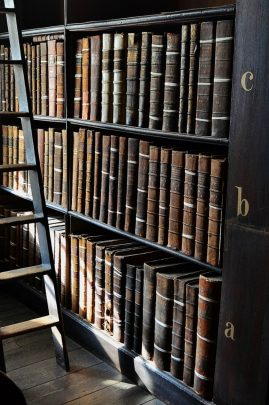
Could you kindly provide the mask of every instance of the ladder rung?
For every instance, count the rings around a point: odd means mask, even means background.
[[[58,318],[54,316],[49,315],[43,317],[37,318],[7,326],[0,328],[0,340],[6,339],[11,337],[30,332],[43,329],[50,327],[55,326],[59,323],[59,319]]]
[[[0,13],[4,13],[15,12],[15,8],[10,8],[0,7]]]
[[[20,268],[8,271],[0,272],[0,281],[6,281],[21,278],[38,274],[44,274],[48,273],[51,269],[51,265],[38,265],[29,267],[21,268]]]
[[[0,65],[19,65],[21,64],[22,66],[22,61],[20,60],[0,60]]]
[[[0,113],[0,117],[9,118],[9,117],[16,118],[24,117],[28,117],[30,116],[29,112],[14,112],[8,111],[10,112],[2,111]]]
[[[17,171],[28,170],[32,170],[36,168],[36,165],[34,164],[23,163],[21,164],[13,164],[7,165],[9,164],[1,165],[0,166],[0,172],[10,172]]]
[[[26,215],[16,216],[12,217],[0,218],[0,225],[16,225],[32,223],[38,222],[44,218],[43,214],[33,214],[31,215]]]

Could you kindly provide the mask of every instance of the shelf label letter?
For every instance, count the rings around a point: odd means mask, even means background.
[[[253,83],[254,77],[253,73],[248,71],[243,74],[241,80],[241,85],[243,89],[247,92],[250,92],[253,88]]]
[[[236,185],[236,189],[238,190],[237,209],[237,216],[247,216],[249,212],[249,204],[247,200],[248,199],[242,199],[242,187],[237,187]]]
[[[231,339],[231,340],[235,341],[235,336],[234,338],[235,330],[234,326],[231,322],[227,322],[226,324],[225,335],[227,339]]]

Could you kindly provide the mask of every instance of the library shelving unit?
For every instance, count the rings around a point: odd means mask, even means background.
[[[269,195],[267,183],[269,172],[268,158],[269,154],[268,120],[269,93],[267,89],[269,36],[268,22],[269,14],[269,3],[265,0],[237,0],[236,5],[231,1],[172,1],[166,1],[164,7],[161,1],[149,2],[136,1],[132,5],[118,1],[91,1],[81,0],[49,1],[37,7],[34,1],[22,1],[23,38],[54,33],[63,33],[65,44],[65,89],[66,109],[64,118],[55,118],[44,116],[34,116],[36,127],[54,126],[68,130],[68,190],[69,196],[67,209],[51,203],[47,204],[49,208],[65,216],[66,232],[84,232],[90,229],[103,229],[113,235],[119,235],[196,263],[206,268],[222,274],[223,280],[215,375],[213,402],[217,404],[251,405],[268,403],[269,357],[268,343],[269,339],[269,277],[267,269],[269,258]],[[230,130],[228,139],[174,133],[110,123],[105,123],[73,118],[73,87],[75,40],[85,33],[98,33],[121,30],[163,30],[174,29],[179,23],[224,19],[235,19],[235,36]],[[202,263],[181,253],[108,225],[79,213],[71,211],[72,131],[77,128],[89,128],[129,137],[133,136],[140,139],[152,140],[159,145],[178,146],[228,156],[223,262],[221,268]],[[131,351],[69,310],[64,309],[64,316],[67,333],[110,362],[125,374],[137,382],[142,382],[154,395],[170,404],[209,404],[181,381],[174,378],[169,373],[160,371],[151,363]],[[42,294],[26,285],[15,290],[23,300],[40,311],[44,302]],[[30,199],[2,186],[2,191],[15,197]],[[35,12],[35,19],[31,19],[31,7]],[[7,36],[4,32],[0,37],[3,42]]]

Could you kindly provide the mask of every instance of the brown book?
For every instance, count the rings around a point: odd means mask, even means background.
[[[56,116],[60,118],[64,117],[64,42],[60,41],[62,42],[57,41],[56,46],[56,52],[57,56],[56,63],[57,64],[56,71]]]
[[[213,79],[214,68],[215,38],[215,23],[211,21],[201,22],[200,35],[200,44],[199,67],[198,73],[197,96],[195,134],[200,136],[202,135],[209,136],[211,133],[211,117],[212,101]]]
[[[13,128],[10,124],[8,127],[8,163],[9,165],[13,164]],[[8,174],[8,186],[9,188],[13,188],[13,174],[14,173],[10,172]]]
[[[53,128],[49,128],[49,132],[48,137],[49,137],[48,142],[49,142],[48,149],[48,155],[49,153],[48,160],[48,202],[52,202],[53,200],[53,192],[54,186],[53,182],[54,178],[54,153],[55,135],[55,131]]]
[[[119,148],[119,137],[111,134],[110,152],[110,156],[109,181],[108,204],[108,215],[107,224],[114,226],[116,225],[117,209],[117,194],[118,172]]]
[[[86,318],[87,299],[86,290],[87,286],[86,261],[86,236],[82,235],[79,239],[79,315],[84,318]]]
[[[124,321],[125,319],[124,326],[124,346],[131,350],[133,347],[134,323],[134,309],[135,291],[136,269],[137,266],[134,264],[128,264],[127,262],[126,269],[126,273],[125,296],[125,310]]]
[[[39,157],[41,174],[44,183],[44,156],[45,138],[45,130],[43,129],[38,129],[37,131],[37,135],[38,153]],[[19,146],[20,148],[20,145]]]
[[[228,137],[229,133],[230,117],[230,105],[231,93],[232,71],[233,47],[233,37],[234,25],[232,20],[217,21],[216,34],[215,67],[214,74],[213,104],[212,107],[212,131],[211,136],[221,138]]]
[[[146,233],[146,238],[152,241],[157,241],[158,237],[158,223],[159,201],[159,195],[160,173],[160,147],[150,145],[149,172],[148,185],[147,208]]]
[[[124,229],[125,217],[125,212],[126,190],[127,163],[128,147],[128,142],[126,137],[119,137],[119,154],[118,171],[117,194],[117,208],[116,227],[120,229]]]
[[[214,157],[211,161],[210,186],[209,199],[209,207],[208,228],[207,251],[207,257],[206,261],[210,264],[214,266],[220,266],[221,260],[220,262],[221,244],[222,241],[221,236],[222,232],[223,212],[223,201],[224,179],[226,167],[226,159],[214,159]]]
[[[196,213],[197,184],[197,182],[198,155],[190,154],[185,154],[185,170],[184,193],[183,220],[182,239],[182,245],[181,249],[183,253],[189,256],[193,256],[194,252],[195,227]]]
[[[27,64],[27,74],[29,87],[31,99],[32,99],[32,47],[30,43],[26,43]],[[9,78],[11,70],[9,67]],[[8,51],[10,58],[10,48]],[[10,110],[10,104],[9,102],[9,106],[8,110]]]
[[[81,128],[79,131],[79,135],[78,156],[78,183],[77,190],[78,188],[77,197],[77,206],[76,210],[81,213],[84,212],[85,196],[85,184],[86,162],[86,129]]]
[[[36,114],[39,115],[41,114],[41,46],[42,45],[38,44],[36,46]],[[17,111],[16,107],[15,110]],[[16,100],[15,103],[16,105]]]
[[[128,232],[134,232],[135,228],[136,201],[137,193],[138,164],[139,146],[139,139],[129,138],[128,141],[127,179],[126,192],[125,217],[124,230]]]
[[[69,260],[70,254],[69,249],[70,251],[69,239],[64,232],[60,235],[61,251],[61,301],[62,305],[69,309],[70,305],[70,273]]]
[[[35,116],[36,113],[36,90],[37,86],[36,69],[36,46],[32,44],[31,49],[31,75],[32,103],[32,111]],[[14,93],[14,71],[12,71],[11,74],[12,79],[13,83],[11,81],[11,87],[12,91],[11,100],[12,111],[14,111],[15,107]]]
[[[48,182],[49,164],[49,135],[48,131],[45,131],[45,135],[44,152],[44,192],[45,198],[47,201],[48,197]]]
[[[78,163],[79,143],[79,133],[77,132],[73,132],[73,152],[72,173],[72,193],[71,210],[76,211],[77,209],[77,205],[78,185]]]
[[[18,164],[18,160],[19,156],[18,157],[19,149],[18,151],[19,145],[19,141],[18,137],[19,135],[18,130],[19,130],[17,126],[13,126],[12,133],[13,131],[13,164]],[[13,188],[14,190],[18,190],[18,178],[19,172],[13,172]]]
[[[139,144],[139,158],[138,177],[137,196],[136,217],[135,234],[142,237],[146,237],[146,230],[147,208],[148,185],[149,169],[149,154],[150,142],[141,140]]]
[[[70,235],[71,245],[71,256],[70,254],[71,262],[70,268],[71,278],[71,309],[76,313],[80,312],[79,311],[79,236],[77,235]]]
[[[135,283],[135,287],[134,310],[134,326],[133,345],[133,349],[137,354],[141,354],[142,344],[142,327],[143,305],[143,294],[144,272],[144,267],[136,267]]]
[[[5,111],[5,66],[6,65],[2,64],[0,66],[0,86],[1,94],[0,107],[2,111]],[[4,46],[2,43],[0,46],[0,60],[5,60],[5,55]]]
[[[149,104],[150,82],[151,56],[151,44],[152,34],[148,32],[142,32],[141,47],[140,69],[139,84],[139,93],[138,116],[138,126],[147,128],[149,121]]]
[[[197,99],[197,77],[198,71],[199,39],[199,35],[198,24],[191,24],[190,29],[190,37],[189,60],[189,67],[188,90],[188,96],[187,119],[187,123],[186,132],[189,134],[193,134],[195,129],[196,101]]]
[[[82,101],[82,39],[78,39],[76,42],[75,67],[75,76],[74,97],[74,118],[80,118],[82,109],[81,107]]]
[[[5,84],[5,111],[10,111],[10,101],[9,92],[10,74],[10,65],[6,65],[5,68],[4,82]],[[9,60],[9,56],[10,52],[9,53],[9,48],[5,47],[5,60]],[[28,73],[28,58],[27,60],[27,75]],[[27,52],[27,45],[26,47],[26,54]],[[29,79],[29,74],[28,76],[28,81]],[[31,63],[30,61],[29,63]],[[30,86],[30,83],[29,84]]]
[[[163,113],[162,111],[163,107],[164,87],[165,53],[165,35],[157,35],[153,34],[152,37],[151,60],[150,87],[150,95],[149,118],[149,128],[154,129],[162,129],[162,117]]]
[[[63,130],[62,131],[62,136],[63,156],[63,168],[62,187],[62,203],[61,205],[65,208],[67,208],[67,201],[68,181],[68,168],[67,149],[67,133],[65,129]]]
[[[171,167],[171,149],[161,148],[160,167],[160,189],[159,196],[158,233],[158,243],[162,245],[167,245],[168,231],[169,206],[170,175]]]
[[[221,284],[221,276],[215,275],[210,276],[202,275],[201,274],[199,282],[198,316],[197,331],[197,339],[195,363],[194,382],[194,389],[200,396],[211,401],[212,397],[214,372],[218,329],[219,312],[220,306]]]
[[[85,202],[85,209],[84,213],[89,216],[92,214],[93,200],[93,189],[94,177],[93,179],[94,171],[94,135],[93,131],[89,130],[87,130],[86,137],[86,177],[85,175],[86,181]]]
[[[182,25],[181,30],[181,50],[180,73],[180,78],[179,101],[179,112],[178,129],[179,133],[185,133],[186,131],[187,120],[188,98],[188,85],[189,63],[189,57],[190,35],[190,25]]]
[[[48,115],[48,55],[47,42],[41,42],[40,47],[41,69],[40,67],[41,81],[41,115]]]
[[[177,131],[178,125],[178,115],[179,93],[179,84],[180,62],[180,34],[176,33],[167,33],[167,39],[166,62],[165,74],[164,93],[163,120],[162,129],[164,131]]]
[[[109,179],[110,157],[110,144],[111,140],[110,136],[104,135],[102,139],[102,154],[101,187],[100,209],[100,213],[99,220],[105,223],[107,222],[108,212],[108,206],[109,184]]]
[[[91,90],[90,97],[90,120],[96,121],[100,120],[101,106],[101,65],[102,61],[101,59],[102,39],[100,35],[91,36],[91,70],[90,75],[91,79],[90,86]]]
[[[102,36],[102,90],[101,113],[101,122],[112,122],[113,116],[113,111],[112,107],[113,99],[113,48],[114,38],[113,33],[104,33]]]
[[[125,33],[114,33],[114,48],[113,71],[113,123],[121,124],[125,124],[125,117],[126,95],[126,59],[127,41],[127,37]]]
[[[141,37],[139,33],[128,33],[128,42],[127,65],[127,78],[126,101],[126,124],[136,126],[138,121],[138,100],[139,78],[139,64],[141,44]]]
[[[184,175],[185,157],[185,153],[177,150],[173,150],[172,153],[171,167],[170,188],[169,218],[168,235],[168,247],[178,250],[181,248],[182,228],[183,209],[184,191]]]
[[[90,113],[90,84],[91,80],[90,71],[90,39],[89,37],[86,37],[82,38],[82,114],[81,118],[86,120],[89,119]]]
[[[56,116],[56,63],[56,59],[57,55],[56,46],[56,42],[55,40],[52,40],[48,41],[48,80],[49,96],[48,101],[49,99],[49,116]]]
[[[4,165],[8,165],[9,163],[9,150],[8,143],[9,145],[8,131],[8,127],[7,125],[3,125],[2,128],[2,160]],[[6,187],[8,187],[8,174],[9,173],[5,172],[3,174],[3,185]],[[23,145],[24,143],[24,137],[23,139]],[[20,163],[24,163],[22,162],[20,161]]]
[[[54,164],[53,171],[54,169],[53,188],[53,202],[60,205],[62,201],[62,185],[63,163],[63,152],[62,137],[62,133],[60,132],[55,131],[54,138]]]
[[[95,132],[95,139],[94,143],[95,147],[94,156],[94,181],[93,202],[93,210],[92,217],[95,219],[99,219],[100,208],[100,204],[101,182],[101,178],[102,156],[102,136],[100,132]]]

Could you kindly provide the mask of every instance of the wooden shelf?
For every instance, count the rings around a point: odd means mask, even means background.
[[[60,26],[55,26],[38,28],[23,30],[22,31],[22,36],[25,37],[32,37],[38,35],[58,34],[64,34],[65,27],[64,26],[64,25],[58,25]],[[8,33],[6,32],[0,34],[0,39],[8,39]]]
[[[60,123],[64,124],[66,123],[66,119],[64,118],[55,117],[39,115],[34,115],[33,117],[34,121],[40,121],[56,123]]]

